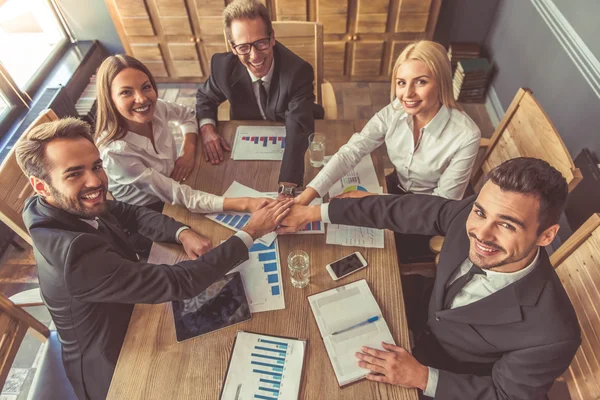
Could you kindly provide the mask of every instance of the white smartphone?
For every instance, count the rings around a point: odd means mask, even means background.
[[[365,259],[360,252],[357,251],[349,255],[342,258],[331,263],[326,265],[326,269],[330,275],[332,279],[336,281],[350,274],[360,270],[366,267],[367,263]]]

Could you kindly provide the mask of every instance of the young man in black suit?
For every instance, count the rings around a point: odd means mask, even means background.
[[[491,171],[479,194],[460,201],[453,201],[431,195],[370,196],[359,199],[336,199],[321,207],[295,206],[282,224],[288,226],[280,231],[291,231],[311,221],[321,220],[338,224],[384,228],[403,233],[445,236],[425,323],[411,325],[415,338],[414,357],[403,348],[388,344],[383,345],[387,352],[363,347],[357,355],[360,366],[374,372],[366,377],[375,381],[420,388],[425,395],[439,399],[542,399],[553,383],[569,366],[581,342],[580,328],[572,305],[543,248],[552,242],[559,228],[557,222],[567,199],[567,184],[561,174],[544,161],[531,158],[518,158],[505,162]]]
[[[323,118],[324,112],[322,107],[314,103],[315,99],[313,91],[314,72],[312,66],[275,40],[275,34],[266,7],[257,0],[236,0],[227,6],[223,13],[226,36],[231,46],[232,52],[216,54],[211,59],[211,75],[198,90],[196,108],[205,159],[217,165],[223,160],[223,151],[230,151],[230,146],[215,130],[218,106],[229,99],[231,120],[258,120],[285,121],[286,143],[279,178],[279,193],[288,196],[293,196],[296,187],[303,185],[304,167],[304,155],[308,146],[308,136],[314,132],[314,118]]]
[[[106,200],[107,178],[87,123],[70,118],[40,125],[19,142],[16,150],[17,160],[37,194],[26,200],[23,217],[33,241],[41,293],[59,333],[66,373],[79,399],[101,400],[106,396],[135,303],[160,303],[194,297],[233,268],[248,259],[248,249],[255,239],[274,229],[285,214],[290,202],[273,202],[254,213],[245,228],[214,249],[208,241],[189,228],[171,218],[146,208]],[[137,232],[154,241],[180,243],[190,259],[173,265],[158,265],[140,262],[123,231]]]

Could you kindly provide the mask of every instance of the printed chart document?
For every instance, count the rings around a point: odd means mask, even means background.
[[[356,246],[370,248],[384,248],[384,231],[379,229],[332,224],[328,224],[326,240],[326,244],[336,244],[346,246]],[[336,183],[332,187],[329,192],[330,198],[346,192],[357,190],[377,193],[381,193],[384,190],[379,186],[374,166],[370,155],[366,155],[353,170],[349,172]]]
[[[236,336],[220,398],[222,400],[297,400],[299,395],[306,344],[306,340],[284,338],[239,331]]]
[[[226,211],[223,212],[206,214],[205,217],[224,226],[237,232],[245,226],[250,218],[251,214],[249,213],[245,213]],[[235,180],[223,195],[223,197],[265,197],[263,194],[236,181]],[[260,243],[266,244],[267,246],[272,244],[276,237],[276,233],[271,232],[256,240]]]
[[[285,147],[285,138],[286,136],[285,127],[281,126],[239,126],[236,131],[232,153],[232,160],[282,160]]]
[[[228,273],[229,274],[239,272],[242,278],[243,284],[251,313],[283,309],[285,308],[285,303],[283,289],[280,257],[279,256],[278,241],[274,240],[271,244],[267,246],[260,243],[255,243],[249,250],[249,259]]]
[[[364,378],[370,372],[357,366],[358,360],[354,355],[364,346],[384,350],[381,345],[382,341],[395,344],[388,327],[365,279],[307,297],[321,334],[338,382],[340,387]],[[350,329],[360,323],[377,317],[376,321]],[[337,335],[332,333],[345,330]]]

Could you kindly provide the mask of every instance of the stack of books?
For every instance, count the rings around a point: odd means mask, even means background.
[[[452,67],[452,72],[454,75],[458,61],[462,59],[468,59],[479,58],[481,55],[481,45],[477,43],[450,43],[448,51],[448,56],[450,60]]]
[[[94,128],[96,124],[97,106],[97,99],[96,76],[95,74],[91,76],[90,81],[75,104],[76,111],[81,119],[87,122]]]
[[[458,102],[469,103],[484,103],[487,90],[491,76],[491,66],[487,59],[483,58],[470,59],[460,60],[457,65],[453,80],[454,97]]]

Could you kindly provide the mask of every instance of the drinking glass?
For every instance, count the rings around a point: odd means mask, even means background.
[[[291,252],[288,256],[288,267],[290,272],[291,282],[293,286],[297,288],[301,288],[306,287],[309,283],[309,258],[308,254],[304,251],[300,250],[296,250]]]
[[[325,149],[325,135],[320,133],[314,133],[309,136],[310,165],[313,167],[320,167],[324,165]]]

